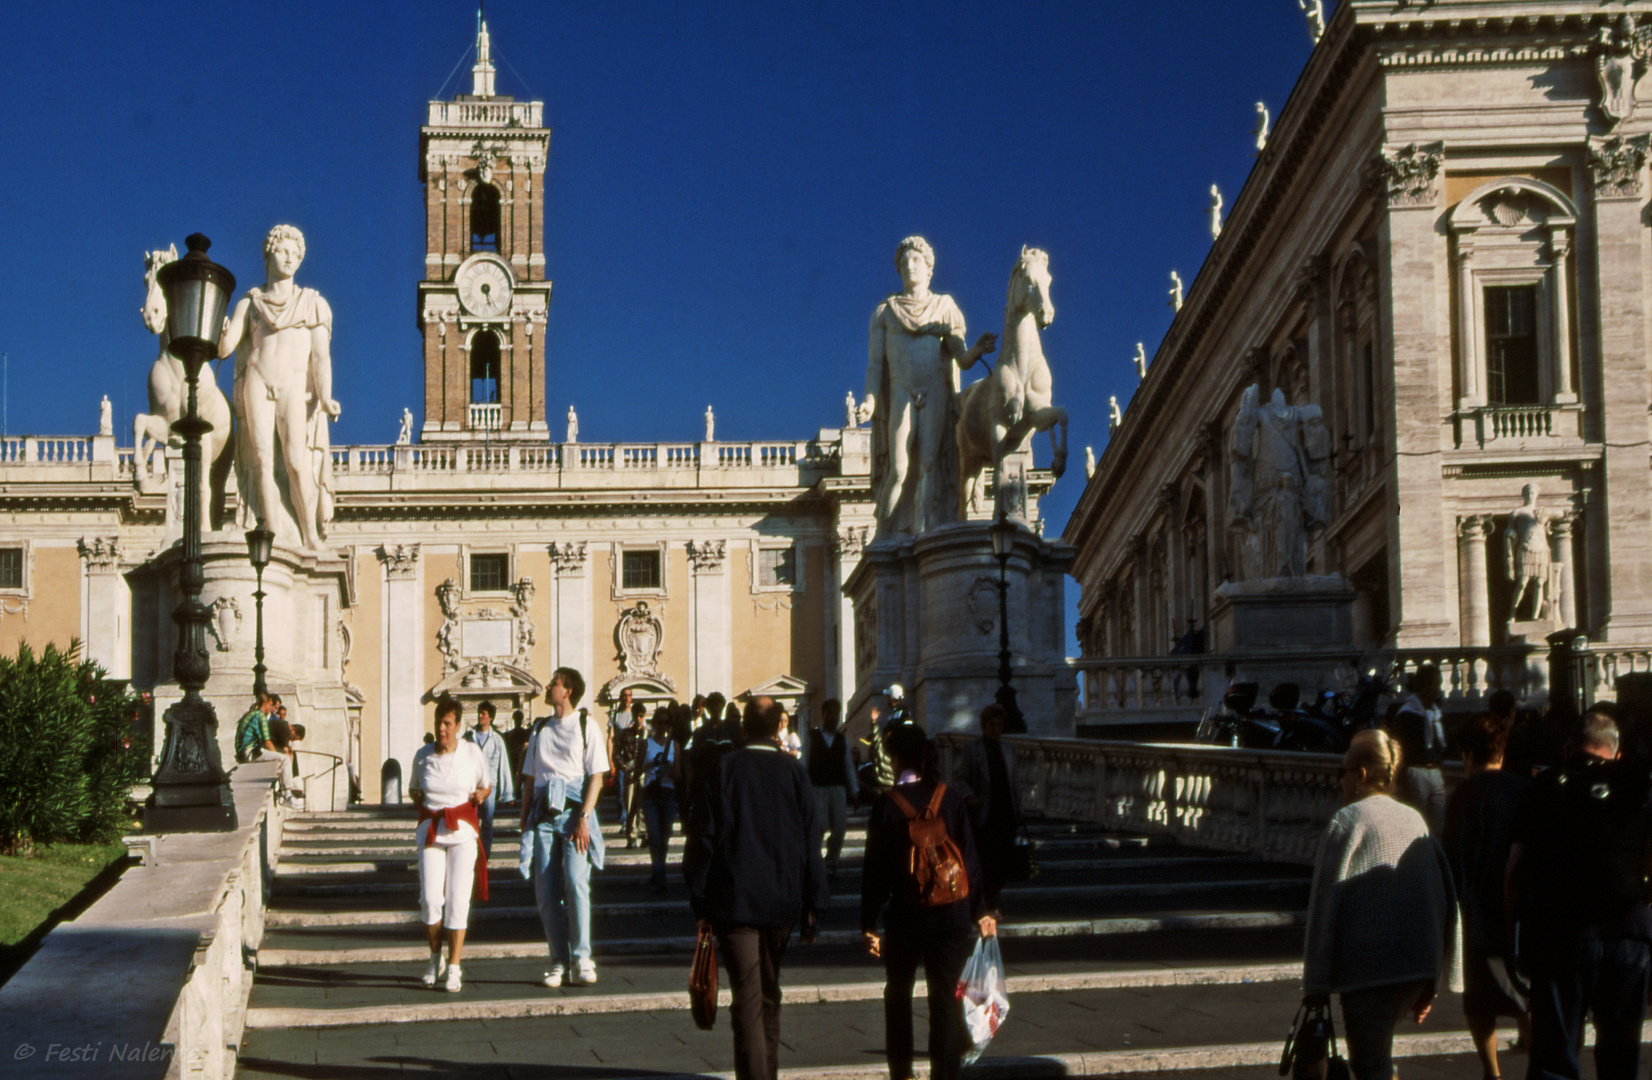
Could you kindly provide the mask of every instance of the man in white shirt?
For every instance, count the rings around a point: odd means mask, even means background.
[[[603,867],[603,843],[595,812],[604,774],[609,766],[604,729],[592,730],[586,710],[575,710],[585,688],[583,677],[572,668],[558,668],[553,674],[545,697],[553,712],[537,721],[523,763],[522,809],[523,851],[530,859],[537,905],[549,946],[552,966],[543,978],[546,987],[561,987],[566,976],[571,986],[595,983],[598,974],[591,953],[589,881],[592,866]]]

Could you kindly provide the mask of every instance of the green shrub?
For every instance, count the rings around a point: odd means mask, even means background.
[[[55,841],[98,843],[117,837],[129,822],[126,806],[131,787],[145,765],[145,748],[128,746],[128,721],[139,701],[119,683],[108,680],[100,665],[79,659],[80,643],[72,641],[66,653],[49,644],[37,659],[28,643],[21,644],[16,658],[0,657],[0,824],[0,853],[12,854]]]

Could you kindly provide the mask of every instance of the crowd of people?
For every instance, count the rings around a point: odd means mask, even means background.
[[[967,1040],[956,985],[976,939],[993,934],[1020,808],[1012,756],[1001,743],[1004,711],[992,704],[981,715],[982,741],[969,748],[951,785],[937,775],[935,748],[905,709],[898,685],[878,702],[869,736],[855,745],[845,732],[840,702],[825,701],[819,724],[802,737],[782,704],[765,696],[736,705],[719,694],[650,706],[622,690],[601,720],[581,705],[587,690],[579,671],[558,667],[546,687],[547,712],[530,723],[520,710],[501,733],[492,702],[481,702],[467,731],[462,703],[445,695],[434,704],[434,729],[414,758],[408,790],[418,813],[419,906],[430,954],[423,983],[455,993],[463,988],[463,947],[473,898],[485,899],[496,808],[513,807],[521,822],[520,872],[531,880],[550,959],[544,987],[587,986],[599,980],[591,939],[590,881],[606,860],[599,814],[611,805],[625,846],[650,850],[650,889],[667,892],[670,836],[680,828],[685,838],[679,869],[688,886],[688,911],[715,939],[732,990],[731,1020],[738,1077],[774,1077],[777,1068],[781,964],[793,934],[811,944],[839,873],[850,809],[865,806],[869,813],[860,906],[864,948],[886,966],[886,1044],[894,1076],[912,1074],[912,990],[920,962],[928,985],[932,1076],[957,1076]],[[954,891],[935,899],[914,879],[912,818],[939,819],[956,856]],[[265,700],[243,720],[249,760],[278,751],[268,732],[279,701]]]
[[[1652,985],[1652,811],[1648,802],[1652,761],[1638,744],[1625,749],[1620,724],[1631,720],[1613,702],[1597,702],[1577,717],[1560,706],[1543,715],[1518,712],[1512,693],[1491,694],[1486,712],[1449,725],[1443,713],[1440,671],[1425,665],[1413,674],[1409,696],[1382,727],[1357,733],[1341,763],[1342,808],[1331,819],[1318,852],[1308,914],[1304,966],[1304,1005],[1328,1006],[1331,994],[1339,995],[1350,1070],[1357,1080],[1392,1080],[1394,1032],[1403,1017],[1425,1020],[1459,956],[1462,1008],[1486,1080],[1500,1077],[1496,1030],[1499,1017],[1514,1019],[1531,1078],[1578,1080],[1586,1020],[1594,1025],[1598,1080],[1627,1080],[1638,1075],[1642,1026]],[[1447,766],[1460,754],[1464,777],[1448,795]]]

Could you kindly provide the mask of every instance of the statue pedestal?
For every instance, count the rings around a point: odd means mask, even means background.
[[[1233,681],[1259,683],[1264,701],[1271,687],[1287,681],[1300,685],[1304,700],[1317,691],[1342,688],[1337,666],[1356,663],[1361,653],[1353,644],[1353,590],[1340,575],[1269,579],[1225,584],[1218,588],[1212,616],[1213,652],[1228,655],[1234,666]]]
[[[993,701],[998,688],[999,619],[998,568],[988,533],[989,521],[944,525],[916,539],[870,544],[843,588],[854,607],[856,687],[845,714],[853,721],[868,716],[869,699],[897,681],[907,689],[907,706],[932,735],[947,731],[974,731],[981,708]],[[1077,682],[1065,659],[1064,580],[1074,549],[1022,530],[1007,568],[1009,636],[1014,689],[1030,734],[1052,736],[1072,735]]]
[[[300,749],[348,758],[350,709],[360,710],[360,697],[342,678],[346,646],[341,612],[354,604],[354,587],[347,561],[331,552],[304,552],[278,544],[263,577],[267,685],[287,705],[289,722],[303,723],[308,733]],[[216,711],[218,749],[227,767],[234,764],[234,725],[252,705],[254,651],[256,634],[255,574],[240,532],[222,532],[205,536],[202,547],[205,582],[201,599],[214,613],[207,638],[212,672],[202,695]],[[157,716],[183,697],[172,675],[172,658],[178,636],[171,616],[181,597],[177,579],[182,552],[175,545],[128,574],[133,596],[134,635],[133,683],[153,687]],[[317,761],[301,761],[302,768],[313,771]],[[311,808],[327,809],[319,797]]]

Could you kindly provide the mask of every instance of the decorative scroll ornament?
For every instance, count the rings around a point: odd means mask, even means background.
[[[509,612],[515,619],[515,642],[516,648],[515,661],[518,666],[528,669],[536,637],[535,628],[531,618],[531,605],[534,593],[534,586],[531,578],[525,576],[511,587],[513,602]]]
[[[1417,207],[1434,205],[1438,198],[1437,180],[1443,164],[1443,141],[1423,144],[1414,143],[1401,147],[1384,147],[1372,166],[1372,183],[1380,195],[1384,193],[1390,206]]]
[[[1638,196],[1642,190],[1642,178],[1647,162],[1649,142],[1652,138],[1646,135],[1628,137],[1590,138],[1588,164],[1597,194],[1605,196]]]
[[[555,571],[559,575],[577,574],[583,571],[587,556],[587,542],[577,542],[551,543],[549,550]]]
[[[386,545],[379,550],[379,557],[386,567],[388,577],[392,580],[402,580],[411,579],[416,576],[418,562],[420,555],[420,545],[415,544],[407,545]]]
[[[690,540],[687,545],[687,552],[692,569],[697,573],[706,573],[719,571],[723,568],[726,558],[726,540],[698,541]]]
[[[977,634],[984,636],[991,633],[996,627],[998,609],[999,589],[996,579],[982,575],[975,578],[966,595],[966,607],[972,624]]]
[[[839,531],[835,539],[834,546],[839,557],[852,559],[860,557],[870,537],[870,528],[866,526],[846,526]]]
[[[1635,110],[1635,94],[1637,83],[1647,69],[1648,57],[1652,52],[1652,27],[1638,28],[1634,14],[1625,13],[1614,26],[1601,29],[1591,47],[1596,63],[1596,71],[1601,93],[1599,108],[1611,127],[1629,118]]]
[[[85,561],[89,572],[112,572],[117,569],[122,554],[118,538],[99,538],[90,539],[82,538],[76,543],[81,558]]]
[[[624,610],[615,629],[614,636],[622,672],[633,679],[646,678],[657,681],[670,690],[674,690],[674,684],[658,671],[658,659],[663,643],[663,625],[659,617],[651,611],[646,601],[638,601],[634,607]]]
[[[458,636],[459,616],[459,588],[454,578],[448,577],[435,590],[445,620],[437,633],[438,648],[444,659],[444,671],[451,672],[458,669],[460,644]]]

